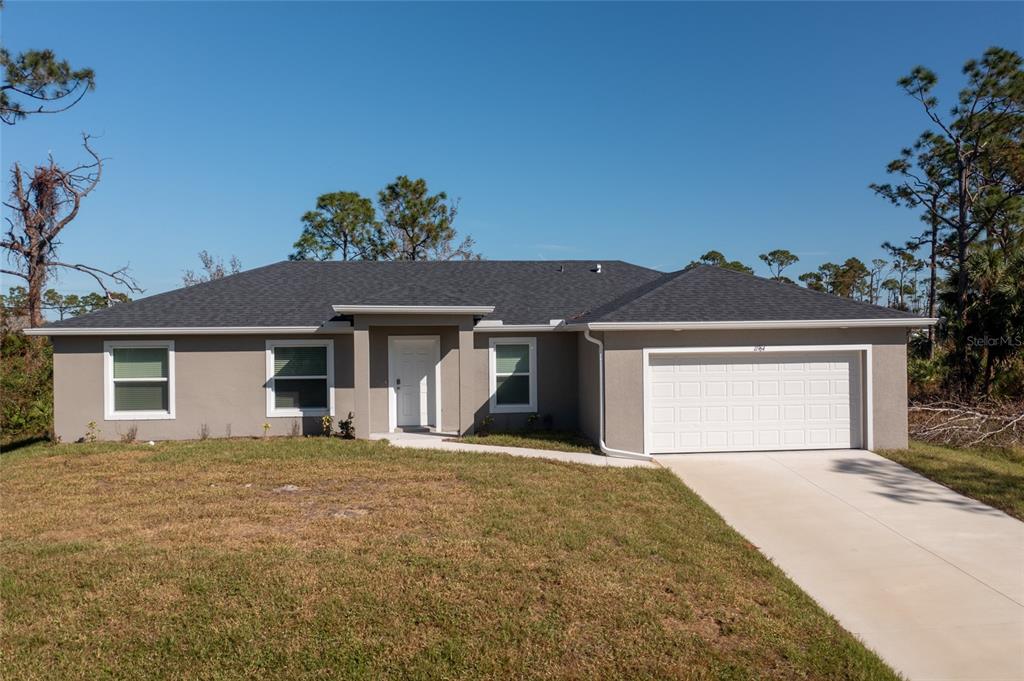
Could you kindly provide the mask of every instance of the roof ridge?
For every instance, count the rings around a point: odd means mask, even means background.
[[[590,316],[600,317],[608,314],[651,293],[688,272],[690,268],[688,267],[678,271],[666,273],[661,273],[661,276],[654,279],[624,293],[616,298],[576,315],[573,319],[579,319]]]
[[[587,264],[591,265],[615,263],[652,271],[659,271],[651,268],[621,259],[605,259],[599,258],[579,259],[496,259],[489,258],[485,259],[417,260],[296,260],[283,259],[262,267],[295,263],[322,265],[378,264],[406,264],[410,265],[445,264],[548,264],[570,263]]]

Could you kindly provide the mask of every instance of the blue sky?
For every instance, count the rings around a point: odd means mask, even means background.
[[[903,240],[919,229],[916,216],[872,196],[867,184],[884,178],[884,166],[924,128],[923,116],[894,82],[918,63],[938,71],[946,97],[959,88],[962,63],[992,45],[1024,48],[1024,4],[888,3],[559,4],[41,3],[8,2],[1,16],[4,45],[13,50],[46,46],[97,73],[97,89],[70,112],[25,121],[2,130],[2,167],[43,161],[50,151],[64,164],[79,161],[79,132],[97,134],[96,146],[108,160],[104,180],[63,238],[64,258],[110,268],[129,263],[148,294],[175,288],[200,249],[239,257],[246,269],[286,258],[300,229],[299,218],[321,192],[350,189],[370,196],[400,173],[426,178],[431,187],[461,198],[459,231],[474,235],[484,256],[496,259],[623,259],[664,270],[678,269],[712,247],[763,270],[756,254],[781,246],[802,256],[792,275],[852,256],[875,258],[882,240]],[[94,290],[87,280],[66,274],[56,285],[67,293]]]

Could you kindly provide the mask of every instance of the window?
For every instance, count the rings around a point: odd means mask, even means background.
[[[267,341],[267,416],[318,416],[334,414],[333,384],[333,341],[308,341],[290,340],[286,341]]]
[[[105,342],[104,347],[104,360],[106,377],[104,395],[106,420],[142,420],[174,418],[174,341],[126,341],[122,342]]]
[[[537,411],[536,386],[536,338],[492,338],[489,343],[490,369],[490,412],[495,413],[528,413]]]

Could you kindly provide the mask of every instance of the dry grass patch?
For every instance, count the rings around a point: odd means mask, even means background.
[[[367,678],[893,678],[890,670],[839,626],[667,471],[603,469],[508,457],[395,449],[379,443],[284,439],[165,443],[152,448],[113,444],[37,446],[0,458],[3,629],[0,643],[6,678]]]
[[[453,438],[453,441],[467,443],[561,451],[591,453],[600,453],[596,445],[580,433],[565,431],[554,431],[535,430],[531,431],[496,432],[485,435],[476,434]]]

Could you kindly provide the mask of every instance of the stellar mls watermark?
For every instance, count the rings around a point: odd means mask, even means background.
[[[969,345],[977,347],[1020,347],[1024,346],[1024,336],[1016,335],[1007,335],[998,337],[982,336],[969,336],[967,340]]]

